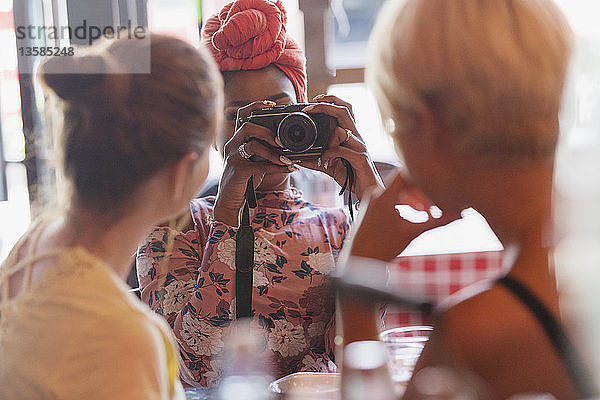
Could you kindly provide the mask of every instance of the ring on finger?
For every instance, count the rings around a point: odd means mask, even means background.
[[[348,129],[345,129],[346,134],[346,138],[340,143],[340,146],[346,144],[349,140],[352,133],[352,131]]]
[[[244,142],[238,147],[238,151],[240,155],[243,159],[248,159],[252,156],[246,150],[245,145],[246,147],[247,142]]]

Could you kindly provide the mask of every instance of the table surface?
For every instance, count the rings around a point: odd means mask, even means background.
[[[207,400],[214,399],[215,391],[211,389],[205,388],[189,388],[185,390],[186,400]]]

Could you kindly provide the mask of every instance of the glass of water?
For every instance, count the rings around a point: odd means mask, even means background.
[[[425,344],[428,340],[433,327],[429,326],[408,326],[404,327],[395,328],[384,331],[380,334],[380,339],[385,345],[388,355],[388,363],[392,380],[395,384],[404,386],[410,380],[413,370]]]

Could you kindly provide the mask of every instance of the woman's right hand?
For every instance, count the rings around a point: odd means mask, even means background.
[[[268,101],[257,101],[239,109],[237,115],[235,133],[224,147],[224,170],[220,181],[214,209],[214,220],[219,221],[234,227],[239,226],[239,215],[245,199],[244,195],[248,179],[253,176],[255,188],[259,185],[266,174],[281,173],[289,173],[298,169],[290,160],[285,158],[277,145],[272,131],[262,126],[245,121],[252,111],[275,105],[275,103]],[[241,145],[250,158],[244,158],[240,149]]]

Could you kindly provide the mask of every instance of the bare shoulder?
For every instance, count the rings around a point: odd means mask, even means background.
[[[499,335],[502,331],[502,326],[512,325],[516,322],[515,305],[511,303],[504,293],[496,287],[480,286],[470,288],[470,295],[464,292],[447,303],[444,308],[440,308],[439,317],[440,329],[445,341],[452,345],[457,352],[467,358],[483,352],[493,352],[495,347],[499,345]]]
[[[491,398],[506,398],[517,393],[532,392],[550,392],[558,398],[572,398],[572,387],[563,367],[547,336],[531,311],[500,285],[496,285],[457,302],[440,312],[438,320],[438,338],[444,351],[444,357],[473,372],[485,382],[485,389],[491,392]]]

